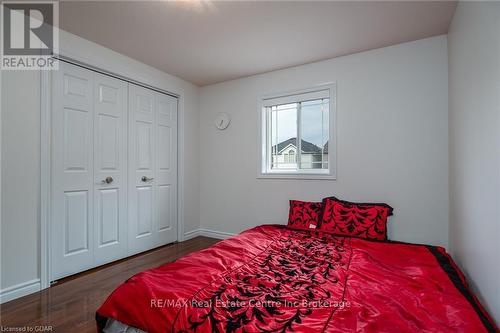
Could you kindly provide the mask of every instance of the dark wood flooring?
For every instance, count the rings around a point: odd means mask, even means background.
[[[62,280],[51,287],[39,292],[0,305],[0,332],[5,332],[7,327],[25,327],[28,333],[32,327],[35,332],[39,325],[46,326],[45,332],[71,332],[96,332],[95,317],[95,311],[114,289],[130,277],[144,270],[156,267],[168,262],[175,260],[192,252],[203,249],[215,244],[218,240],[205,237],[197,237],[184,242],[172,244],[82,273]]]

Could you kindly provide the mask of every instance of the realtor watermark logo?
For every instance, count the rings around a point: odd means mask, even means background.
[[[2,1],[0,6],[1,10],[1,64],[0,68],[3,70],[46,70],[58,69],[58,63],[52,56],[59,53],[59,35],[58,30],[59,10],[57,1],[38,1],[34,2],[20,1]]]

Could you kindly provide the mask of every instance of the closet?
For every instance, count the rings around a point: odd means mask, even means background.
[[[51,157],[50,277],[51,281],[143,251],[177,241],[177,98],[82,67],[60,61],[59,70],[52,73]]]

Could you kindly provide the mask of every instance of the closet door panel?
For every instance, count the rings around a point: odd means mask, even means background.
[[[120,236],[120,199],[119,201],[120,193],[118,189],[114,188],[115,189],[100,189],[97,193],[97,206],[98,208],[97,213],[98,237],[97,248],[108,247],[118,244],[123,239]]]
[[[94,207],[92,198],[93,190],[93,100],[94,96],[93,85],[94,80],[93,72],[60,62],[60,69],[54,72],[52,78],[53,99],[52,118],[52,167],[51,210],[52,216],[51,223],[51,279],[54,280],[92,267],[94,263],[93,238],[93,211]]]
[[[64,224],[64,255],[68,257],[76,255],[80,253],[85,253],[89,251],[89,222],[88,213],[89,209],[88,196],[88,191],[65,191],[65,200],[64,205],[65,209]]]
[[[94,219],[95,227],[93,236],[95,251],[95,265],[100,265],[126,256],[127,252],[127,170],[127,84],[123,81],[100,74],[95,73],[94,86],[94,182]]]
[[[177,240],[177,109],[177,98],[156,92],[156,107],[157,111],[156,136],[157,157],[155,187],[158,203],[156,207],[156,213],[158,222],[156,232],[158,245],[161,245],[173,242]]]
[[[155,231],[157,227],[157,219],[154,210],[156,206],[155,179],[156,148],[155,139],[156,135],[155,92],[129,83],[129,148],[129,221],[129,253],[131,254],[154,248],[157,242],[157,237]]]
[[[172,228],[172,218],[171,213],[172,209],[171,204],[171,185],[159,185],[158,188],[158,201],[162,203],[161,205],[158,205],[158,231],[163,231]]]
[[[151,186],[139,186],[136,188],[137,194],[137,230],[136,234],[137,238],[146,237],[151,236],[153,231],[153,190]]]
[[[135,164],[137,172],[143,175],[152,175],[153,171],[153,167],[152,163],[153,159],[153,125],[151,121],[136,120],[135,127],[135,139],[136,145]]]

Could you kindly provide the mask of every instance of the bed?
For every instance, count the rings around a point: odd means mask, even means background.
[[[463,275],[442,247],[387,241],[379,241],[337,236],[316,231],[298,231],[279,225],[264,225],[253,228],[204,250],[191,254],[176,261],[135,275],[116,289],[98,310],[96,316],[98,331],[107,333],[124,332],[293,332],[497,332],[498,328],[469,289]]]

